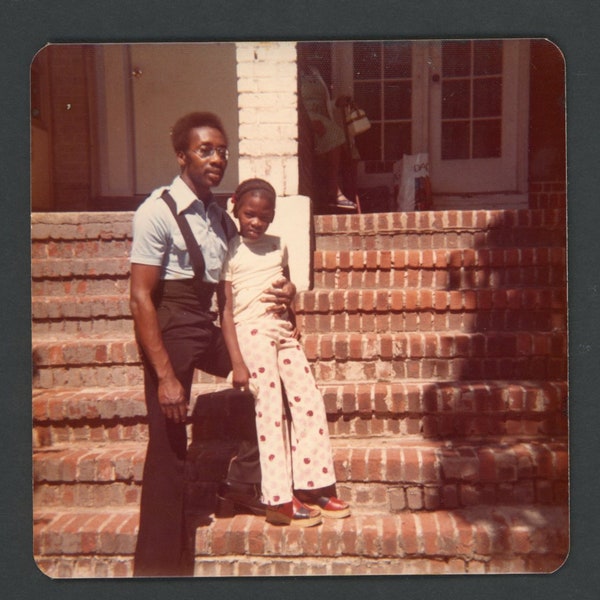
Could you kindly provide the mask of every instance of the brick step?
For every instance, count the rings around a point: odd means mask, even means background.
[[[560,272],[565,266],[565,250],[561,247],[513,247],[494,249],[480,249],[466,248],[462,249],[390,250],[352,250],[342,251],[318,250],[314,252],[314,267],[316,272],[350,272],[377,271],[399,274],[417,269],[431,272],[464,270],[470,281],[485,277],[488,284],[496,284],[493,278],[498,276],[498,271],[508,271],[506,285],[522,271],[519,283],[527,282],[527,276],[532,277],[540,270]],[[124,277],[128,276],[130,265],[128,257],[108,257],[95,255],[87,258],[56,258],[32,259],[32,277],[35,283],[41,280],[79,280],[83,278],[103,278]]]
[[[475,380],[547,380],[554,383],[566,380],[567,365],[564,357],[476,358],[421,358],[389,360],[370,360],[366,361],[346,360],[338,362],[327,360],[313,364],[313,372],[320,385],[329,385],[339,380],[356,381],[374,381],[391,382],[401,380],[410,381],[429,380],[440,383],[450,380],[460,383]],[[103,364],[93,365],[36,366],[33,378],[34,388],[41,389],[100,387],[111,388],[143,385],[143,373],[141,364]],[[194,378],[194,383],[217,385],[225,380],[196,371]]]
[[[143,385],[110,388],[100,387],[33,389],[33,448],[81,442],[105,443],[110,442],[146,442],[148,438],[146,412]],[[230,388],[225,382],[218,384],[195,384],[192,388],[191,396],[193,400],[199,395]]]
[[[196,571],[211,573],[218,557],[246,558],[241,565],[229,564],[219,573],[288,574],[348,574],[452,572],[460,573],[469,572],[472,561],[476,563],[471,572],[500,570],[512,564],[514,571],[547,571],[557,567],[567,555],[568,525],[566,512],[556,508],[498,507],[489,510],[478,508],[454,511],[440,511],[399,516],[357,515],[341,520],[327,520],[320,526],[299,531],[284,527],[274,527],[257,517],[238,515],[231,519],[217,519],[211,527],[198,528],[196,534]],[[318,559],[305,563],[303,558],[307,556]],[[385,563],[374,566],[374,561],[383,559]],[[286,566],[278,564],[282,557]]]
[[[128,505],[139,506],[146,444],[141,442],[115,442],[108,444],[79,442],[66,445],[59,445],[33,451],[34,506],[45,507],[55,506],[92,507],[119,507]]]
[[[549,380],[566,379],[566,334],[562,332],[549,333],[501,332],[469,333],[458,332],[432,333],[408,333],[363,334],[351,333],[308,334],[303,337],[304,348],[318,381],[375,379],[380,380],[432,379],[437,380],[494,379],[524,379]]]
[[[501,506],[497,506],[392,515],[356,514],[343,520],[325,520],[322,525],[306,529],[271,526],[261,517],[240,514],[230,518],[197,517],[195,576],[353,575],[420,574],[549,573],[557,569],[566,558],[569,543],[568,514],[566,509],[550,506]],[[132,575],[132,555],[135,547],[138,519],[137,512],[131,509],[109,510],[80,510],[65,509],[36,511],[34,515],[34,555],[39,568],[50,577],[127,577]]]
[[[331,434],[339,437],[372,436],[421,436],[426,439],[445,438],[459,439],[472,436],[495,436],[509,435],[531,437],[567,435],[567,382],[497,381],[428,381],[366,382],[319,383],[325,402]]]
[[[399,289],[348,289],[344,290],[318,289],[298,294],[295,306],[299,326],[303,332],[334,331],[383,332],[387,331],[508,330],[550,331],[556,329],[565,329],[566,294],[564,288],[541,288],[483,289],[471,290]],[[114,331],[133,332],[128,295],[81,295],[77,296],[41,296],[32,298],[33,334],[83,333],[93,335]]]
[[[103,334],[92,335],[76,333],[72,334],[36,334],[32,342],[33,376],[33,384],[35,388],[77,387],[105,387],[139,385],[142,381],[143,376],[138,349],[132,332],[127,333],[113,332],[109,335]]]
[[[349,333],[305,334],[302,341],[308,360],[313,363],[316,379],[320,381],[376,379],[520,379],[559,380],[566,379],[566,331],[552,332],[482,332],[470,333],[456,332]],[[141,371],[137,345],[132,336],[115,333],[110,336],[52,335],[36,335],[33,342],[34,386],[44,388],[66,386],[70,387],[134,385],[140,383]]]
[[[44,279],[61,279],[70,278],[75,279],[87,277],[103,277],[126,276],[129,272],[130,264],[128,256],[117,257],[97,255],[85,258],[62,258],[32,259],[32,269],[31,273],[34,280]]]
[[[36,212],[31,214],[31,237],[33,243],[38,243],[48,248],[65,241],[72,242],[106,242],[110,244],[115,241],[131,239],[133,212],[129,211],[91,212]]]
[[[510,332],[500,331],[472,332],[450,331],[441,333],[433,332],[396,332],[363,334],[353,332],[311,333],[303,336],[302,343],[309,361],[335,361],[360,360],[367,361],[375,359],[390,360],[422,358],[480,358],[561,357],[565,355],[566,331],[540,332]],[[139,357],[136,343],[131,334],[120,334],[116,332],[111,335],[37,335],[33,341],[35,363],[39,368],[58,366],[139,364]]]
[[[70,296],[93,295],[127,295],[129,291],[129,277],[130,265],[128,256],[120,257],[93,256],[88,258],[68,258],[32,259],[31,263],[32,275],[32,296]]]
[[[32,259],[50,260],[55,259],[87,259],[97,257],[108,257],[121,258],[130,256],[132,240],[130,231],[125,232],[115,231],[104,231],[101,237],[93,229],[89,232],[83,228],[75,234],[80,237],[73,237],[69,236],[64,238],[50,237],[32,238]],[[33,227],[32,235],[36,236],[37,228]],[[56,229],[60,230],[61,226]]]
[[[461,248],[545,246],[565,245],[566,214],[564,210],[526,210],[478,211],[464,210],[460,211],[446,211],[316,216],[314,220],[317,250],[386,250],[396,248]]]
[[[568,495],[568,458],[566,441],[528,441],[510,437],[464,440],[423,440],[419,438],[332,438],[338,494],[358,509],[388,512],[450,508],[480,504],[518,504],[522,503],[555,504],[566,502]],[[34,505],[46,507],[56,505],[90,506],[120,505],[138,502],[145,455],[145,444],[129,442],[103,444],[80,442],[35,450],[33,458]],[[217,440],[206,440],[191,443],[187,468],[191,503],[194,507],[214,510],[216,486],[224,475],[231,455],[236,449],[231,443]]]
[[[564,244],[566,214],[563,209],[490,210],[434,211],[348,215],[314,216],[315,236],[318,249],[385,249],[389,247],[408,247],[421,248],[444,247],[481,247],[486,245],[491,247]],[[133,212],[120,212],[34,213],[31,218],[32,258],[64,257],[69,258],[104,255],[125,256],[130,250]]]
[[[338,289],[361,288],[398,288],[402,289],[427,288],[450,290],[464,290],[483,288],[497,288],[562,286],[565,282],[565,249],[560,247],[535,248],[430,250],[392,250],[314,251],[314,288]]]
[[[366,379],[376,379],[384,381],[427,379],[438,381],[465,381],[477,379],[498,379],[507,380],[524,379],[557,381],[566,380],[567,366],[565,357],[528,356],[524,357],[497,357],[483,358],[479,357],[439,358],[424,357],[420,358],[399,358],[392,361],[376,359],[334,361],[336,360],[322,360],[312,365],[316,379],[323,383],[344,379],[355,381]]]
[[[564,227],[566,214],[562,208],[528,209],[508,209],[488,210],[482,209],[417,211],[378,213],[320,215],[314,216],[316,236],[333,235],[342,231],[346,234],[360,233],[366,235],[385,233],[397,233],[407,231],[415,232],[444,230],[451,231],[501,229],[513,230],[520,227],[539,229],[554,229]]]
[[[334,436],[409,436],[420,435],[425,438],[497,435],[528,436],[567,435],[567,382],[499,381],[424,381],[387,383],[370,381],[350,382],[319,383],[328,415],[330,432]],[[112,389],[97,388],[33,390],[33,447],[88,441],[98,443],[125,441],[145,442],[147,438],[146,413],[142,386]],[[192,397],[226,388],[227,384],[211,385],[198,384],[193,388]]]
[[[418,288],[408,289],[317,289],[299,294],[295,304],[295,309],[300,330],[307,333],[329,331],[380,332],[400,331],[473,331],[548,331],[566,328],[565,317],[566,297],[564,288],[515,288],[452,290],[442,290]]]
[[[303,347],[309,360],[322,362],[332,360],[339,362],[350,360],[392,360],[422,358],[490,358],[535,357],[563,357],[566,349],[566,332],[508,332],[500,331],[474,332],[450,331],[441,333],[433,332],[395,332],[366,334],[350,332],[320,333],[303,335]]]
[[[129,306],[129,295],[79,295],[57,296],[42,296],[32,297],[32,333],[35,337],[38,334],[85,334],[94,335],[116,331],[133,333],[133,323]]]
[[[58,303],[65,297],[73,298],[87,296],[116,296],[128,298],[130,285],[129,276],[129,271],[117,274],[111,276],[107,275],[81,276],[75,277],[67,276],[48,279],[32,279],[31,285],[32,299],[47,297],[49,303]]]

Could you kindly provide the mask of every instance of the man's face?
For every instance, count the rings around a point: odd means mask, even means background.
[[[177,154],[178,163],[182,169],[181,176],[184,181],[201,196],[209,192],[212,187],[218,186],[222,179],[227,165],[227,158],[222,155],[227,148],[227,142],[225,136],[218,130],[211,127],[201,127],[190,130],[189,143],[188,150]],[[211,149],[215,150],[211,156],[205,156]]]

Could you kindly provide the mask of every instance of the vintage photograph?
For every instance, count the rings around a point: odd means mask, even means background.
[[[569,491],[565,60],[558,46],[544,38],[504,39],[48,44],[31,63],[31,232],[33,404],[33,554],[38,568],[50,578],[341,576],[554,573],[567,560],[569,549]]]

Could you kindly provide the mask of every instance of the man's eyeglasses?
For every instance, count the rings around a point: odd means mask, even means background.
[[[196,154],[201,158],[204,159],[212,157],[216,152],[221,159],[227,161],[229,157],[229,152],[227,147],[223,146],[218,146],[216,147],[212,145],[206,144],[200,146],[192,151]]]

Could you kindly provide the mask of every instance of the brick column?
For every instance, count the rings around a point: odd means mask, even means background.
[[[252,177],[261,177],[270,181],[279,195],[287,196],[298,194],[297,89],[296,42],[242,42],[236,44],[237,61],[239,127],[239,181]]]

